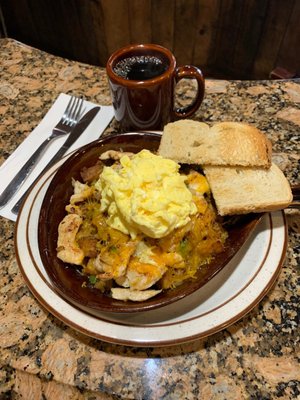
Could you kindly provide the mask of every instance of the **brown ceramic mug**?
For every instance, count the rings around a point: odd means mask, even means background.
[[[200,69],[189,65],[177,67],[174,55],[167,49],[161,46],[153,44],[138,44],[136,45],[129,45],[116,51],[110,56],[106,67],[116,120],[120,124],[120,131],[147,130],[160,130],[170,121],[189,117],[196,112],[202,102],[204,94],[204,79]],[[184,78],[197,79],[197,93],[192,103],[185,107],[176,109],[174,104],[175,90],[176,83]]]

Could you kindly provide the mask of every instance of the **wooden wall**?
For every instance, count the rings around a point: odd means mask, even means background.
[[[96,65],[104,66],[109,55],[118,48],[129,43],[146,42],[158,43],[171,49],[177,58],[179,64],[193,64],[201,67],[206,76],[239,79],[267,79],[274,66],[280,66],[292,71],[300,71],[300,60],[298,46],[300,39],[300,1],[294,0],[0,0],[0,4],[8,36],[54,54]]]

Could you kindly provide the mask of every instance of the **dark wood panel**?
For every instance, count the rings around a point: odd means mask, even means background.
[[[44,0],[40,1],[32,0],[11,0],[8,2],[2,0],[1,4],[8,31],[8,36],[15,38],[26,43],[54,54],[99,65],[99,58],[98,54],[102,54],[98,50],[95,32],[90,34],[89,29],[93,20],[93,15],[99,15],[100,6],[98,3],[97,14],[93,13],[92,8],[95,2],[76,0],[68,0],[67,4],[64,0]],[[102,40],[101,47],[106,43]]]
[[[101,3],[103,11],[104,26],[105,30],[104,34],[106,38],[108,53],[112,53],[120,47],[127,45],[130,41],[130,25],[128,9],[128,0],[111,0],[109,1],[105,0],[101,0]]]
[[[269,1],[267,11],[265,16],[263,29],[256,56],[253,68],[253,77],[267,76],[273,70],[277,63],[278,56],[284,35],[288,27],[290,16],[293,10],[294,4],[294,0],[287,0],[283,1]]]
[[[89,3],[89,8],[87,12],[87,16],[81,18],[82,31],[86,32],[85,36],[86,38],[85,45],[84,49],[88,47],[88,51],[85,56],[82,57],[82,60],[86,62],[91,64],[100,65],[104,66],[109,56],[109,52],[105,35],[102,33],[105,31],[104,22],[104,12],[102,8],[99,0],[85,3]],[[89,45],[92,40],[92,46]],[[88,27],[85,30],[85,25]]]
[[[151,0],[128,0],[128,7],[130,26],[130,43],[149,43],[152,41],[152,37],[151,32],[152,32],[151,19]]]
[[[33,42],[31,38],[38,37],[39,26],[35,26],[35,24],[32,18],[30,7],[30,3],[26,0],[20,0],[17,2],[14,0],[9,1],[11,2],[4,1],[0,1],[0,6],[2,10],[4,20],[7,28],[7,32],[8,36],[15,38],[21,38],[25,43],[29,43]],[[25,22],[25,17],[26,19],[26,25]]]
[[[217,72],[225,75],[232,70],[232,63],[234,55],[234,49],[238,40],[240,17],[243,5],[243,2],[239,0],[220,0],[218,9],[217,30],[215,41],[210,63],[212,68],[214,66]]]
[[[6,26],[4,21],[3,12],[2,14],[1,4],[0,6],[0,38],[3,38],[7,37],[7,33]]]
[[[203,68],[208,69],[211,63],[213,66],[215,43],[216,43],[217,27],[220,2],[219,0],[213,0],[209,1],[205,0],[198,0],[198,4],[196,18],[196,29],[194,42],[193,49],[193,62],[194,64]]]
[[[68,4],[67,8],[64,0],[58,0],[54,1],[48,0],[47,9],[47,13],[43,12],[43,8],[37,15],[36,12],[41,9],[32,6],[32,11],[36,17],[36,25],[40,20],[43,25],[43,30],[42,32],[44,41],[48,40],[49,44],[55,43],[56,45],[55,52],[58,52],[60,47],[68,58],[73,54],[76,54],[76,59],[81,59],[85,53],[85,31],[81,31],[80,20],[80,14],[82,11],[81,3],[76,0],[68,0]],[[57,37],[60,37],[60,43],[57,42]],[[36,4],[36,1],[30,0],[35,4]]]
[[[195,16],[197,15],[197,9],[198,9],[196,0],[176,0],[175,5],[175,17],[174,41],[173,48],[174,54],[177,59],[178,65],[188,64],[193,62],[193,43],[195,42],[196,34],[197,29]]]
[[[173,51],[174,41],[175,17],[175,0],[152,0],[151,5],[152,10],[151,11],[152,38],[152,42],[166,47]]]
[[[110,54],[118,48],[131,43],[151,42],[160,44],[171,49],[177,58],[178,64],[193,64],[201,67],[206,76],[239,79],[267,78],[272,69],[278,65],[287,69],[300,70],[300,63],[297,47],[300,40],[300,1],[294,0],[126,0],[0,0],[0,4],[7,29],[8,36],[51,53],[92,64],[104,66]]]
[[[231,66],[232,70],[236,73],[240,71],[241,78],[246,78],[251,74],[260,40],[267,9],[268,0],[251,0],[242,3],[242,7],[240,11],[238,31],[236,43],[234,47],[234,52]]]
[[[293,6],[290,16],[286,31],[281,44],[276,64],[287,69],[294,72],[300,72],[300,58],[299,54],[300,32],[300,1],[295,0]]]
[[[68,0],[69,7],[65,8],[65,0],[59,0],[62,17],[59,24],[60,26],[67,25],[67,29],[63,28],[62,35],[66,34],[68,39],[68,44],[65,43],[64,52],[66,53],[71,50],[73,54],[76,54],[76,59],[81,60],[88,61],[89,63],[98,65],[104,62],[107,56],[106,41],[104,40],[104,36],[94,34],[100,30],[104,30],[103,19],[101,17],[101,5],[99,1],[87,2],[83,2],[79,0]]]

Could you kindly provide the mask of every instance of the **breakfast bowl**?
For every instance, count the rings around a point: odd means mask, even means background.
[[[57,257],[58,226],[66,214],[65,207],[69,204],[69,200],[73,192],[72,180],[81,180],[81,174],[82,169],[94,166],[99,159],[100,155],[110,150],[137,153],[144,149],[155,153],[159,146],[161,135],[157,133],[147,132],[129,133],[104,137],[83,147],[71,155],[59,168],[50,183],[43,200],[39,217],[38,230],[38,241],[41,260],[48,276],[56,293],[71,304],[93,315],[99,313],[136,313],[143,312],[166,306],[190,295],[201,288],[223,269],[245,243],[253,230],[261,218],[262,214],[252,214],[231,218],[226,222],[226,230],[228,234],[223,251],[213,256],[209,262],[197,270],[196,275],[191,279],[184,280],[181,284],[173,288],[163,290],[154,297],[138,302],[130,300],[126,301],[116,299],[94,287],[86,284],[86,276],[82,274],[81,268],[64,262]]]

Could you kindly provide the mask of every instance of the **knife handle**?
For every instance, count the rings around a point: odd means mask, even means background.
[[[7,203],[28,177],[31,172],[36,164],[45,152],[50,142],[53,138],[49,136],[38,148],[26,162],[20,170],[11,181],[1,194],[0,197],[0,208],[4,207]]]

